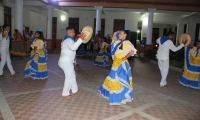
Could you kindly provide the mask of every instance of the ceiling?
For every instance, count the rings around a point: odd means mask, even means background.
[[[65,11],[75,10],[90,11],[95,11],[95,7],[93,6],[103,6],[103,11],[106,12],[113,12],[111,11],[120,12],[137,12],[144,13],[147,9],[148,8],[156,8],[156,12],[154,13],[160,14],[158,13],[172,14],[183,15],[187,16],[194,15],[200,15],[200,0],[192,0],[188,1],[178,0],[166,0],[168,1],[160,0],[24,0],[24,5],[33,6],[37,7],[41,9],[47,9],[43,6],[49,5],[53,5],[58,9]]]

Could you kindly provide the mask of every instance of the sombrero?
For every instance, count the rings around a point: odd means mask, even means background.
[[[87,43],[91,38],[93,33],[93,31],[92,27],[88,26],[87,26],[83,28],[82,32],[86,34],[86,36],[83,41],[83,43]]]
[[[188,34],[184,33],[180,35],[179,38],[179,44],[181,44],[186,41],[185,47],[186,46],[188,46],[191,42],[191,36]]]

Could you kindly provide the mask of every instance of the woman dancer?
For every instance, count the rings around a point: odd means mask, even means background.
[[[105,39],[104,37],[102,44],[101,44],[99,53],[98,53],[96,58],[94,62],[94,65],[101,66],[103,66],[104,67],[109,65],[109,59],[108,55],[110,54],[107,53],[107,49],[108,45],[105,41]]]
[[[47,65],[47,56],[46,43],[45,43],[42,30],[41,29],[38,31],[36,31],[35,35],[35,39],[31,45],[32,49],[29,61],[27,62],[24,72],[24,76],[27,77],[31,77],[33,79],[44,79],[48,78]]]
[[[100,94],[102,95],[109,100],[110,105],[117,105],[126,104],[126,102],[130,102],[133,100],[134,94],[132,81],[132,77],[131,68],[128,62],[127,58],[136,54],[136,50],[137,51],[131,43],[130,41],[126,40],[127,35],[128,37],[129,31],[127,30],[122,30],[114,34],[112,43],[111,44],[111,54],[113,58],[114,62],[113,60],[112,68],[109,74],[106,78],[103,84],[99,89]],[[118,34],[119,36],[119,41],[118,38]]]
[[[14,40],[13,44],[13,48],[11,52],[10,51],[11,55],[18,57],[21,57],[19,58],[26,56],[26,52],[25,54],[24,49],[22,45],[22,36],[20,32],[16,29],[15,30],[14,38],[13,42]]]

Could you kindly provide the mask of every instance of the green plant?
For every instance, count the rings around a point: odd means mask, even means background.
[[[148,58],[152,60],[155,60],[155,56],[157,52],[157,50],[153,49],[149,49],[145,51],[144,55],[147,59]]]
[[[169,55],[170,59],[170,66],[176,67],[179,68],[183,68],[184,64],[184,48],[176,52],[174,52],[170,51],[170,57]],[[155,60],[155,56],[157,52],[157,50],[153,49],[149,49],[145,51],[144,56],[149,59],[154,60]]]

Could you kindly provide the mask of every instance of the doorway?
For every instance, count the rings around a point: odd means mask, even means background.
[[[101,32],[102,36],[104,36],[105,30],[105,19],[101,19]],[[94,30],[96,30],[96,18],[94,18]],[[93,31],[95,37],[95,34],[98,34],[94,32]]]
[[[123,19],[114,19],[113,32],[113,33],[119,30],[124,30],[125,26],[125,20]]]
[[[74,28],[76,33],[79,33],[79,18],[69,18],[69,25],[67,25]]]
[[[56,44],[57,32],[57,17],[53,17],[52,20],[52,36],[54,48],[56,48]]]
[[[156,43],[156,41],[159,37],[159,28],[153,28],[152,39],[152,44],[155,45]]]
[[[194,45],[195,47],[198,40],[200,37],[200,23],[197,23],[196,26],[195,38],[194,43]]]
[[[4,6],[4,24],[8,24],[10,27],[11,28],[12,28],[11,19],[11,8],[6,6]],[[12,30],[10,30],[9,32],[10,36],[12,34]],[[21,30],[20,32],[22,32]]]

